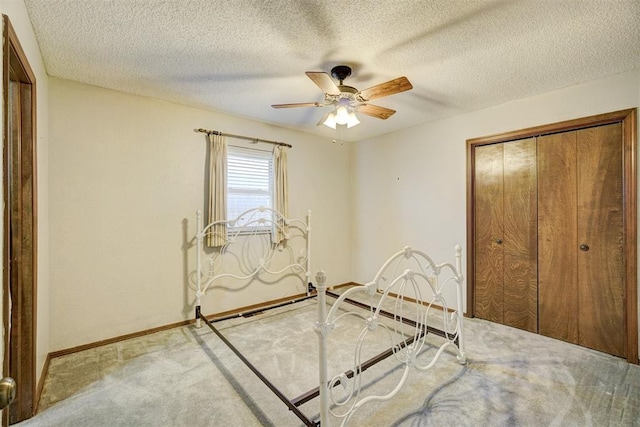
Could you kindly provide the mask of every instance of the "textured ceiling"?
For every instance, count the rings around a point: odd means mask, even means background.
[[[323,102],[322,91],[305,75],[305,71],[327,71],[337,64],[351,65],[354,73],[344,83],[362,89],[405,75],[414,85],[413,90],[375,100],[371,103],[398,111],[387,121],[360,115],[361,125],[348,129],[345,140],[359,140],[466,112],[640,68],[640,0],[535,0],[531,1],[415,0],[268,0],[25,0],[49,75],[98,86],[236,115],[331,137],[334,131],[316,123],[330,108],[272,109],[271,103]],[[224,123],[202,123],[201,126],[225,131]]]

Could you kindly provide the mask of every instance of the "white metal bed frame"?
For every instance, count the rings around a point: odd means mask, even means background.
[[[308,211],[306,220],[290,219],[270,208],[260,207],[247,210],[234,219],[215,221],[203,227],[202,213],[199,209],[196,213],[197,223],[196,290],[195,294],[196,318],[196,326],[201,327],[201,300],[211,286],[225,279],[240,281],[246,281],[256,277],[263,273],[273,276],[277,276],[287,271],[302,272],[306,279],[305,283],[309,285],[311,274],[311,241],[310,237],[311,225],[311,212]],[[304,252],[288,264],[272,270],[270,265],[278,252],[278,244],[273,243],[273,236],[279,232],[287,240],[301,236],[306,242]],[[205,239],[217,225],[224,225],[227,233],[226,242],[211,255],[204,255]],[[235,269],[234,273],[229,270],[221,271],[220,266],[229,261],[233,262]],[[237,243],[241,244],[240,253],[232,253]],[[308,285],[306,291],[307,296],[311,293]],[[208,260],[210,268],[203,267]]]
[[[330,415],[342,420],[341,426],[347,425],[358,409],[370,402],[390,400],[399,393],[406,381],[411,370],[426,371],[434,367],[445,349],[452,346],[455,350],[458,363],[465,364],[462,294],[463,278],[461,272],[461,249],[458,244],[455,249],[456,266],[449,263],[435,264],[430,257],[423,252],[406,247],[389,258],[379,270],[372,281],[365,285],[353,287],[342,293],[327,313],[326,296],[327,292],[326,275],[320,270],[316,276],[316,288],[318,292],[318,319],[315,328],[319,341],[319,362],[320,425],[329,425]],[[327,338],[344,316],[356,316],[364,322],[355,347],[353,369],[328,378]],[[402,375],[395,388],[385,394],[372,394],[365,397],[361,396],[362,374],[369,366],[392,354],[404,367]],[[390,346],[389,350],[367,361],[362,360],[361,351],[367,335],[379,328],[387,329]],[[369,306],[369,317],[357,312],[338,313],[343,304],[352,300],[358,294],[368,296],[380,295],[379,300]],[[441,336],[444,340],[433,357],[424,361],[418,360],[426,344],[426,339],[429,333]],[[439,330],[429,325],[428,320],[430,309],[435,306],[442,314],[443,329]],[[456,306],[449,309],[443,291],[452,281],[456,291]],[[338,384],[348,384],[347,397],[336,397],[332,392]],[[381,315],[394,318],[392,327],[381,323]],[[394,310],[390,313],[385,311],[382,306],[390,300]],[[441,277],[446,270],[450,275],[441,281]],[[341,408],[345,408],[342,413],[337,412]],[[411,309],[412,313],[407,313],[406,309]]]
[[[197,328],[204,322],[279,399],[307,426],[328,426],[332,416],[341,419],[341,426],[347,425],[357,411],[369,402],[389,400],[399,393],[411,369],[424,371],[434,367],[446,347],[454,347],[459,363],[467,363],[464,348],[462,295],[461,249],[456,245],[455,266],[449,263],[436,264],[424,253],[407,247],[395,254],[384,263],[372,281],[365,285],[352,287],[339,295],[327,289],[324,271],[317,272],[315,288],[310,282],[310,248],[311,214],[309,210],[306,221],[286,218],[274,210],[263,207],[249,210],[232,220],[220,221],[203,226],[201,211],[197,211],[196,304],[195,315]],[[208,320],[201,312],[201,300],[207,291],[226,279],[243,281],[259,278],[263,275],[278,276],[287,272],[297,272],[306,278],[306,296],[288,303],[314,297],[312,290],[317,290],[318,305],[317,320],[314,329],[318,336],[319,386],[296,398],[290,400],[256,368],[212,323],[229,317]],[[341,320],[348,316],[363,320],[363,328],[356,342],[352,369],[329,378],[327,342],[331,332],[341,324]],[[391,392],[381,395],[361,395],[361,376],[366,369],[393,355],[405,367],[399,382]],[[279,229],[288,239],[297,232],[306,240],[305,249],[289,264],[272,269],[270,264],[280,248],[272,242],[271,236]],[[361,350],[367,334],[379,328],[387,329],[390,344],[389,349],[366,361],[361,361]],[[224,224],[229,227],[227,242],[211,256],[204,253],[205,239],[216,224]],[[429,362],[423,362],[421,355],[428,334],[435,334],[445,339]],[[299,406],[319,396],[320,421],[313,421],[300,411]],[[443,330],[427,325],[427,318],[433,306],[442,309]],[[231,252],[230,247],[241,245],[238,252],[226,258],[236,264],[234,272],[222,271],[215,265],[225,262],[225,255]],[[456,305],[450,309],[442,292],[451,282],[456,286]],[[354,311],[338,314],[343,304],[353,304],[368,311],[367,315]],[[332,391],[339,384],[349,387],[346,398],[337,398]],[[394,320],[391,327],[379,322],[383,316]],[[356,299],[359,294],[370,298],[371,303],[365,304]],[[337,299],[327,312],[327,295]],[[383,305],[390,302],[393,308],[391,312],[385,311]],[[373,296],[379,297],[377,302],[373,303]],[[412,316],[407,312],[410,306]]]

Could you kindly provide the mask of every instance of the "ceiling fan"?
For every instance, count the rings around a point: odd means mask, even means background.
[[[315,72],[309,71],[305,73],[324,93],[325,99],[324,103],[318,102],[303,103],[273,104],[272,108],[319,107],[323,107],[332,105],[336,107],[334,112],[327,113],[318,123],[318,125],[324,124],[335,129],[337,124],[350,127],[359,123],[354,113],[360,113],[381,119],[387,119],[397,111],[368,103],[371,100],[391,95],[412,89],[413,87],[406,77],[400,77],[392,80],[360,91],[351,86],[343,85],[344,80],[351,75],[351,67],[344,65],[339,65],[331,68],[331,76],[340,82],[337,86],[326,72]]]

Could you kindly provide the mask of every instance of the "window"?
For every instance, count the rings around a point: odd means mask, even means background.
[[[250,208],[262,207],[273,208],[274,181],[273,176],[273,156],[271,152],[253,149],[228,146],[227,155],[227,219],[233,219]],[[271,220],[271,215],[265,211],[264,218]]]

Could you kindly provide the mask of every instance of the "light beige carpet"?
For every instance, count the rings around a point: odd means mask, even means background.
[[[424,373],[412,372],[406,388],[392,401],[364,407],[353,420],[351,426],[640,426],[640,367],[615,357],[519,330],[476,319],[466,319],[468,366],[459,366],[452,352],[445,353],[435,369]],[[38,414],[19,426],[300,426],[300,422],[238,359],[205,325],[202,329],[187,326],[54,359],[51,363]],[[248,318],[222,322],[217,325],[288,397],[293,398],[317,385],[316,335],[312,328],[316,318],[314,303],[304,302]],[[365,372],[367,391],[393,387],[401,369],[390,359]],[[331,345],[331,353],[340,359],[332,365],[337,371],[351,364],[346,340]],[[318,420],[317,398],[300,408],[308,417]],[[420,357],[429,357],[433,348]]]

